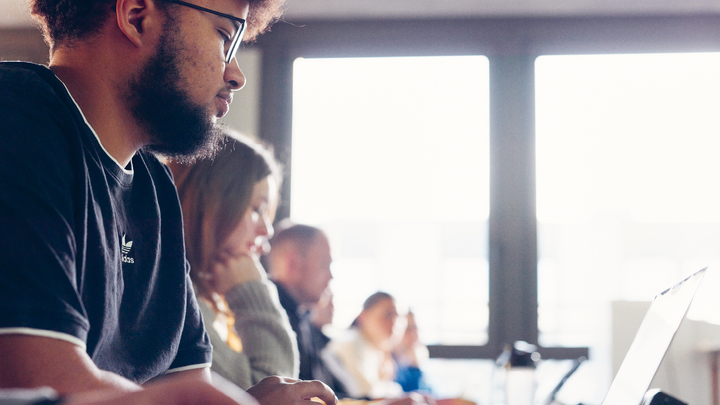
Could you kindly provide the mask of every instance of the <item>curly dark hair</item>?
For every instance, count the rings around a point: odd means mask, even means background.
[[[45,40],[52,50],[56,49],[58,45],[72,46],[75,41],[86,39],[99,32],[105,21],[114,12],[115,0],[29,0],[32,16],[42,29]],[[270,26],[281,17],[284,0],[249,0],[250,6],[247,22],[247,30],[244,38],[244,42],[252,42],[261,34],[269,30]],[[161,7],[170,3],[160,0]]]

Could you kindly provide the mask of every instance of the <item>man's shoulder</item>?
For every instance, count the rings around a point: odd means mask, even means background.
[[[72,160],[66,155],[74,153],[77,158],[82,151],[81,145],[91,137],[87,134],[83,135],[85,123],[80,112],[62,83],[47,66],[24,62],[0,62],[0,126],[4,131],[3,155],[8,166],[7,155],[13,155],[14,166],[27,159],[36,162],[46,162],[47,166],[64,165]]]
[[[273,282],[277,288],[278,296],[281,306],[287,311],[289,316],[297,317],[298,304],[292,297],[287,290],[285,286],[281,283],[277,281],[273,280]]]
[[[51,70],[45,66],[27,62],[0,62],[0,82],[2,82],[2,88],[6,89],[14,87],[20,87],[35,86],[42,87],[52,91],[54,82],[59,82]]]
[[[29,108],[38,111],[46,111],[64,114],[74,109],[74,105],[64,85],[47,66],[27,62],[0,62],[0,101],[5,109],[25,111]],[[7,110],[7,114],[15,114],[19,111]]]

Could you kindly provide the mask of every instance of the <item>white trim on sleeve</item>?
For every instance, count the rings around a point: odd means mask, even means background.
[[[213,363],[201,363],[203,364],[198,364],[185,366],[167,370],[165,374],[169,374],[184,371],[203,368],[210,368],[212,364]]]
[[[69,342],[78,346],[85,350],[86,350],[86,342],[72,335],[54,331],[21,327],[14,327],[12,328],[0,328],[0,335],[7,334],[16,334],[37,336],[53,338]]]

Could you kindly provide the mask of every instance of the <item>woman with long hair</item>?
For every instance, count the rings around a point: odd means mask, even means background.
[[[267,241],[273,232],[272,221],[277,204],[281,177],[280,169],[270,150],[253,141],[234,132],[229,132],[224,146],[213,160],[202,160],[190,165],[168,163],[174,176],[183,212],[187,257],[206,327],[213,345],[213,370],[245,390],[269,375],[298,377],[297,343],[285,313],[279,303],[275,287],[269,282],[258,257],[269,249]]]

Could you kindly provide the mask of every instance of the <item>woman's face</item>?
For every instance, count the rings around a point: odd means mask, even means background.
[[[386,348],[391,345],[393,336],[395,331],[395,326],[398,314],[394,299],[383,299],[378,302],[372,307],[362,312],[360,319],[360,327],[363,334],[376,346],[380,348]]]
[[[223,253],[234,257],[252,254],[261,254],[264,240],[271,237],[273,232],[271,213],[271,209],[277,190],[273,177],[268,177],[255,184],[249,205],[241,220],[225,242],[222,248]]]

